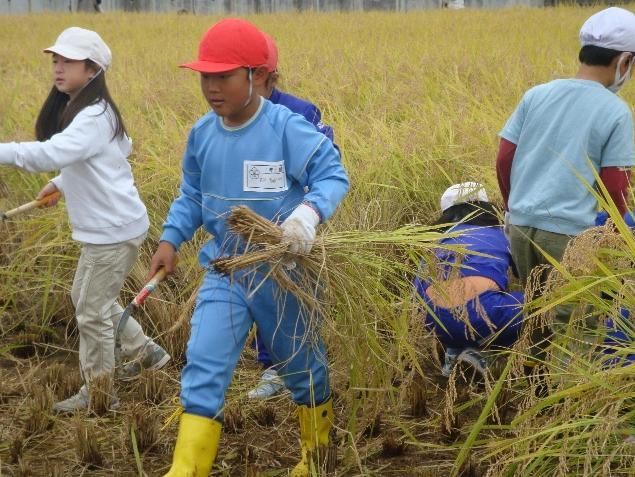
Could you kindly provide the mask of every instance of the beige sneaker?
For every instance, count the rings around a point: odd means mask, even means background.
[[[89,405],[89,394],[87,386],[83,385],[77,393],[65,400],[55,403],[52,408],[54,412],[61,413],[73,413],[79,411],[88,409]],[[110,410],[115,410],[119,409],[120,405],[119,399],[115,396],[110,397]]]
[[[151,340],[142,350],[138,358],[122,366],[118,374],[119,379],[126,381],[133,380],[138,377],[143,369],[150,370],[157,370],[162,368],[170,361],[171,357],[163,348]]]

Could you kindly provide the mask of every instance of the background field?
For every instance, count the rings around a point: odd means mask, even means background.
[[[283,89],[316,102],[333,128],[351,178],[352,190],[327,232],[358,230],[366,232],[393,231],[406,224],[429,224],[436,218],[439,194],[450,184],[466,180],[483,181],[491,197],[498,198],[494,166],[498,132],[528,86],[576,73],[579,27],[594,9],[561,8],[482,11],[436,11],[406,14],[282,14],[250,18],[278,41]],[[407,238],[391,235],[403,248],[377,249],[372,262],[343,268],[357,289],[333,308],[325,328],[336,395],[338,475],[412,476],[417,475],[633,475],[635,448],[623,440],[633,429],[635,386],[632,367],[604,371],[591,354],[554,363],[549,372],[557,396],[537,401],[502,363],[500,379],[487,392],[464,388],[454,397],[439,374],[439,358],[433,341],[421,328],[407,285],[417,261],[405,270],[396,265],[412,252],[421,253],[433,236],[422,231],[419,250],[409,249]],[[0,225],[0,475],[159,475],[168,468],[176,426],[165,421],[173,413],[192,297],[201,275],[195,257],[204,234],[183,249],[179,272],[147,303],[140,321],[176,358],[169,370],[119,388],[125,407],[116,415],[69,418],[49,415],[50,401],[66,397],[78,389],[77,335],[69,293],[78,247],[71,239],[63,205]],[[181,156],[190,125],[207,110],[194,73],[175,66],[195,57],[199,37],[217,18],[185,15],[113,14],[94,16],[48,15],[0,18],[0,141],[32,140],[35,117],[50,87],[49,58],[41,53],[66,26],[78,25],[98,30],[114,52],[114,65],[106,77],[136,146],[131,160],[136,180],[151,217],[151,234],[126,287],[124,301],[141,285],[168,207],[178,190]],[[297,432],[293,408],[286,395],[264,404],[248,403],[245,395],[260,374],[251,349],[246,350],[229,394],[225,431],[214,475],[284,475],[297,459]],[[633,269],[621,262],[600,271],[605,280],[591,288],[592,272],[559,288],[565,299],[592,304],[598,290],[622,290]],[[0,171],[0,211],[31,199],[50,176],[22,174],[3,167]],[[635,244],[627,239],[620,245],[625,258],[632,256]],[[635,86],[627,85],[622,95],[631,105]],[[361,256],[360,245],[351,245],[351,257]],[[619,299],[626,307],[632,300],[632,291]]]

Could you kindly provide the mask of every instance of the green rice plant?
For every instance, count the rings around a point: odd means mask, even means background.
[[[627,357],[635,352],[635,341],[616,348],[603,343],[608,331],[605,324],[608,317],[633,337],[632,321],[621,315],[621,310],[633,310],[632,282],[634,253],[632,232],[625,226],[617,211],[598,196],[611,213],[611,219],[607,225],[583,233],[571,242],[561,263],[555,262],[542,296],[529,305],[535,317],[543,316],[555,331],[554,340],[543,363],[544,378],[550,392],[544,397],[534,396],[532,388],[523,388],[524,400],[507,433],[509,437],[483,443],[482,458],[492,463],[487,475],[631,475],[635,460],[635,453],[626,438],[635,433],[635,396],[634,365],[628,365]],[[568,306],[570,316],[568,324],[559,325],[553,321],[558,307]],[[509,381],[509,386],[522,389],[525,379]],[[524,354],[520,353],[516,356],[522,361]],[[616,350],[614,354],[604,353]]]

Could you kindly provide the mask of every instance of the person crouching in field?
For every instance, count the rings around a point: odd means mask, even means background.
[[[278,50],[274,39],[269,35],[263,32],[267,42],[269,59],[267,79],[264,84],[256,86],[255,92],[275,104],[281,104],[295,113],[301,114],[305,119],[313,124],[318,131],[322,133],[332,141],[334,141],[333,129],[322,122],[320,109],[312,103],[280,90],[276,87],[279,76],[278,67]],[[263,366],[264,370],[260,380],[256,387],[248,392],[248,397],[252,399],[266,399],[279,393],[284,389],[284,384],[278,373],[278,366],[274,364],[263,340],[257,330],[255,344],[257,350],[259,363]],[[338,145],[334,143],[335,148],[339,151]]]
[[[603,353],[608,356],[604,364],[606,366],[622,366],[635,364],[635,353],[625,353],[625,348],[632,347],[635,342],[635,322],[630,311],[625,308],[620,308],[619,313],[620,316],[616,318],[611,317],[606,320],[606,336],[603,343]],[[632,231],[635,230],[635,214],[631,211],[627,211],[623,217],[625,223]],[[597,214],[595,224],[597,226],[605,226],[609,217],[607,211],[602,211]],[[607,293],[602,293],[600,297],[607,301],[612,301],[612,299]]]
[[[545,253],[557,261],[561,260],[569,240],[594,224],[598,202],[588,187],[595,187],[597,172],[621,214],[625,213],[630,169],[635,163],[632,113],[628,105],[615,94],[630,78],[635,55],[635,14],[623,9],[612,7],[592,15],[583,25],[580,31],[581,49],[579,53],[580,66],[574,78],[556,80],[534,87],[525,93],[520,103],[500,133],[501,139],[496,165],[499,185],[504,200],[513,258],[524,287],[534,267],[550,265]],[[527,362],[527,373],[542,359],[552,332],[536,326],[531,338],[533,359]],[[570,312],[563,306],[556,311],[556,322],[567,325]],[[547,276],[546,270],[540,279],[544,282]]]
[[[451,224],[446,232],[460,234],[440,241],[443,246],[462,246],[466,251],[464,257],[451,250],[439,248],[435,253],[437,266],[434,270],[422,270],[415,282],[415,287],[421,299],[427,327],[433,331],[445,349],[445,362],[442,369],[443,376],[449,376],[455,364],[462,363],[478,374],[485,375],[488,360],[482,350],[511,347],[518,338],[522,324],[523,292],[508,292],[508,275],[512,262],[508,242],[495,210],[481,184],[472,181],[453,185],[444,192],[440,202],[442,214],[436,224]]]
[[[111,376],[114,370],[114,333],[123,311],[116,299],[144,241],[149,225],[146,209],[139,196],[128,160],[132,145],[118,109],[108,91],[105,76],[113,58],[110,49],[96,32],[72,26],[62,32],[54,45],[44,51],[52,54],[53,87],[41,110],[36,123],[37,142],[10,143],[0,144],[0,164],[10,165],[32,172],[61,171],[36,196],[41,199],[60,190],[64,195],[73,232],[71,237],[81,243],[81,251],[71,291],[80,336],[79,351],[80,369],[84,384],[77,394],[52,406],[56,412],[70,412],[88,408],[92,381],[98,377]],[[144,334],[140,325],[131,318],[121,337],[123,356],[134,360],[120,370],[120,377],[131,378],[139,374],[141,368],[158,369],[170,360],[169,354]],[[120,403],[112,395],[110,407],[115,409]],[[53,206],[58,202],[55,198],[46,205]]]
[[[279,223],[290,253],[305,254],[311,250],[318,225],[329,218],[348,191],[349,183],[338,153],[330,140],[302,117],[259,96],[256,91],[268,78],[269,57],[266,39],[254,25],[241,19],[224,19],[206,31],[199,45],[198,60],[181,66],[200,72],[202,92],[212,109],[196,123],[190,133],[183,161],[180,195],[171,205],[159,246],[151,261],[150,276],[163,265],[168,273],[174,272],[178,248],[202,226],[214,237],[200,250],[199,261],[207,270],[193,315],[186,353],[187,362],[181,377],[181,402],[183,407],[172,465],[165,477],[208,476],[216,456],[221,433],[225,394],[251,327],[255,323],[294,401],[298,404],[302,459],[290,474],[297,477],[310,475],[310,452],[329,442],[329,433],[333,423],[333,410],[325,349],[322,340],[316,336],[306,337],[309,327],[297,298],[285,292],[261,270],[252,270],[229,277],[216,273],[209,262],[225,254],[241,253],[246,243],[228,232],[226,220],[232,206],[246,205],[265,218]]]

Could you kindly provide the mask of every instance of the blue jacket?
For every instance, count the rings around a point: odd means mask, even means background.
[[[247,205],[258,214],[272,221],[283,221],[302,201],[309,201],[319,212],[323,222],[330,217],[348,190],[349,182],[338,153],[331,142],[302,117],[286,108],[262,99],[258,111],[248,122],[237,128],[228,128],[213,111],[202,117],[191,130],[182,164],[183,175],[179,197],[172,203],[164,228],[161,240],[170,242],[178,249],[183,242],[191,239],[201,225],[214,237],[202,248],[199,258],[203,266],[213,259],[225,254],[240,252],[241,245],[227,230],[226,219],[233,206]]]
[[[508,271],[512,264],[512,260],[508,242],[500,226],[487,227],[464,224],[458,224],[450,229],[449,232],[461,232],[460,236],[443,239],[440,244],[451,246],[460,246],[470,251],[488,255],[484,256],[466,253],[460,262],[459,276],[463,277],[468,276],[482,276],[492,279],[503,290],[507,290],[509,282]],[[457,261],[456,253],[451,250],[437,249],[435,253],[437,257],[439,270],[438,277],[446,280]],[[419,277],[415,280],[415,287],[422,296],[430,284],[425,278]]]
[[[306,120],[312,123],[316,128],[320,132],[327,136],[330,140],[334,142],[334,135],[332,127],[325,124],[321,121],[321,112],[317,106],[310,102],[274,88],[269,99],[272,103],[283,105],[293,112],[304,116]],[[338,146],[336,144],[335,147],[339,150]]]
[[[608,212],[604,211],[597,212],[597,215],[595,221],[595,226],[600,226],[605,225],[608,219]],[[635,228],[635,215],[632,211],[628,211],[624,214],[623,218],[627,226],[631,228]]]

